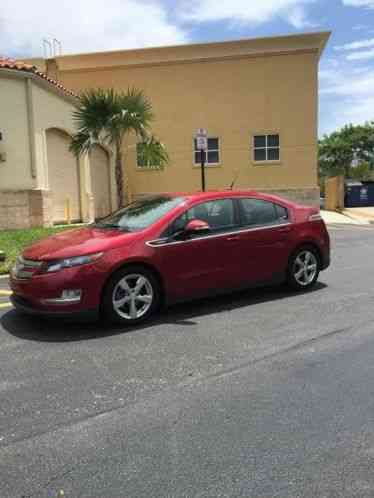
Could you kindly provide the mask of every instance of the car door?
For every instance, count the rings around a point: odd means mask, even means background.
[[[241,271],[242,278],[249,283],[258,283],[276,281],[281,279],[287,267],[292,229],[288,211],[284,206],[265,200],[254,198],[238,198],[241,228],[240,239],[238,261]]]
[[[201,296],[224,289],[232,287],[233,247],[229,240],[231,231],[239,229],[239,221],[235,205],[233,200],[224,198],[196,204],[176,219],[168,229],[168,238],[158,249],[161,255],[161,271],[166,284],[168,293],[174,301],[188,297]],[[210,227],[210,232],[186,238],[181,237],[173,238],[173,234],[181,233],[186,223],[192,219],[199,219],[208,223]]]

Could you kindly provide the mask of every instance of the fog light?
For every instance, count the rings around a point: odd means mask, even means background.
[[[68,300],[76,300],[76,299],[80,300],[81,298],[81,290],[79,289],[67,289],[69,290],[64,290],[61,295],[61,299]]]
[[[81,300],[82,293],[81,289],[67,289],[62,291],[61,296],[57,298],[50,298],[44,299],[41,301],[45,304],[72,304],[79,303]]]

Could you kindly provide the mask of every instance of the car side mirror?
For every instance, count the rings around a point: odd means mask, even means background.
[[[210,231],[210,227],[208,223],[202,220],[198,219],[193,219],[188,222],[184,229],[184,233],[187,235],[193,235],[202,234],[206,233]]]

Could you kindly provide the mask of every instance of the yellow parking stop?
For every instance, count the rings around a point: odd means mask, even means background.
[[[12,291],[6,290],[0,290],[0,296],[10,296],[12,293]]]
[[[5,302],[7,303],[0,303],[0,309],[5,308],[11,307],[13,305],[9,302]]]

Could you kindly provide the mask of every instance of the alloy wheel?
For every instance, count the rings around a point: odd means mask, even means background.
[[[302,250],[297,256],[294,261],[293,268],[293,275],[296,282],[301,286],[305,287],[311,284],[314,280],[318,271],[318,263],[317,259],[315,255],[312,251],[308,250]]]
[[[136,273],[132,274],[129,274],[120,279],[114,287],[112,295],[112,302],[114,311],[121,317],[130,321],[137,320],[145,315],[152,305],[154,297],[154,291],[151,283],[145,275]]]

